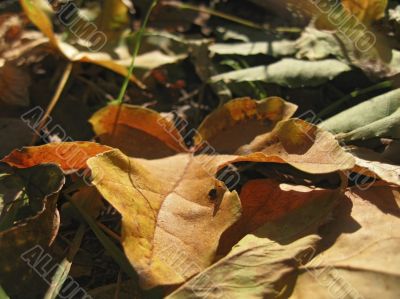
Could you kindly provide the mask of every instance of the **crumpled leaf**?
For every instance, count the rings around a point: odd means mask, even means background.
[[[373,21],[383,18],[385,15],[385,11],[388,4],[388,0],[342,0],[341,2],[344,8],[351,14],[357,17],[361,21],[366,24],[370,24]]]
[[[172,122],[165,118],[155,111],[138,106],[128,105],[123,105],[120,107],[117,105],[109,105],[94,114],[89,121],[93,126],[94,131],[99,137],[102,144],[118,147],[122,151],[131,156],[150,159],[166,157],[187,150],[181,135]],[[116,119],[118,113],[119,113],[117,125],[114,133],[114,126]]]
[[[346,193],[347,198],[341,201],[334,214],[334,219],[321,230],[322,242],[320,247],[327,249],[304,265],[300,270],[298,279],[291,298],[301,299],[313,297],[322,299],[335,297],[348,296],[370,299],[379,297],[390,298],[398,298],[400,294],[400,277],[399,269],[400,257],[399,253],[400,245],[399,239],[400,213],[399,207],[400,203],[400,197],[399,188],[394,188],[387,186],[374,186],[365,191],[354,188]]]
[[[316,126],[299,119],[292,119],[279,122],[272,132],[257,136],[250,144],[245,145],[238,149],[237,154],[249,155],[246,159],[254,158],[255,161],[264,162],[287,163],[302,171],[315,174],[318,173],[327,173],[342,170],[351,169],[354,165],[354,159],[351,154],[345,153],[333,136],[328,132],[322,130]],[[231,162],[238,162],[242,159],[240,157]]]
[[[394,90],[361,103],[330,118],[321,123],[320,127],[335,133],[342,133],[338,135],[338,139],[345,142],[356,140],[360,140],[378,137],[395,138],[400,138],[400,89],[396,89]]]
[[[3,220],[11,213],[15,213],[14,219],[19,220],[17,223],[11,222],[12,227],[0,232],[0,248],[2,253],[0,256],[0,283],[9,295],[13,296],[20,293],[21,289],[30,293],[33,297],[45,283],[41,277],[32,270],[27,261],[22,259],[20,255],[36,247],[40,247],[44,250],[48,249],[57,234],[60,221],[58,212],[56,208],[58,193],[64,183],[65,178],[61,170],[55,165],[44,164],[30,168],[9,170],[9,174],[1,178],[1,187],[0,201],[5,201],[6,205],[2,208],[0,220],[4,223]],[[24,189],[29,201],[29,206],[25,207],[24,213],[15,210],[24,198]],[[5,180],[13,179],[9,175],[16,176],[11,193],[6,192],[9,186]],[[30,214],[26,211],[30,208]],[[18,217],[19,214],[25,216]],[[34,259],[31,264],[34,265]],[[11,197],[3,197],[6,195]]]
[[[122,216],[122,244],[129,260],[139,274],[143,288],[150,288],[157,285],[178,284],[183,282],[210,264],[213,259],[221,233],[236,221],[240,215],[240,203],[237,193],[228,191],[223,184],[218,188],[217,197],[214,201],[209,198],[208,193],[220,183],[214,176],[220,163],[230,160],[231,156],[193,156],[189,154],[180,154],[167,158],[155,160],[136,159],[127,157],[118,150],[114,150],[99,155],[88,160],[88,164],[95,178],[93,183],[107,201],[111,203]],[[177,251],[183,257],[189,257],[193,267],[178,267],[175,260]],[[208,167],[203,167],[206,160]]]
[[[285,58],[277,62],[266,66],[259,66],[228,72],[211,77],[211,82],[214,83],[220,81],[228,83],[251,81],[263,81],[267,83],[272,83],[291,88],[304,87],[311,87],[320,85],[343,73],[352,70],[348,65],[337,60],[331,59],[316,61],[306,61],[289,58]]]
[[[289,118],[293,115],[298,106],[287,102],[278,97],[271,97],[258,101],[247,98],[243,98],[232,100],[211,113],[205,119],[198,128],[194,141],[195,146],[199,146],[202,142],[206,141],[210,145],[219,153],[233,153],[242,145],[251,142],[257,135],[271,131],[278,122]]]
[[[110,147],[91,142],[62,142],[60,143],[52,143],[40,146],[24,147],[24,148],[15,150],[1,160],[1,161],[11,166],[21,168],[26,168],[45,163],[53,163],[58,165],[66,172],[84,169],[87,167],[86,162],[88,158],[112,149]]]

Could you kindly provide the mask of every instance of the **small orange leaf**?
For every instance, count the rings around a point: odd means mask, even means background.
[[[187,152],[188,150],[185,146],[183,139],[181,135],[172,122],[165,118],[155,111],[138,106],[128,105],[123,105],[120,107],[117,105],[109,105],[98,111],[93,115],[89,121],[93,126],[95,132],[99,137],[102,143],[118,148],[128,155],[136,157],[147,158],[159,158],[169,156],[181,152]],[[114,125],[116,120],[117,125],[113,136]],[[117,119],[118,110],[120,109]]]
[[[45,163],[53,163],[59,165],[64,171],[79,170],[87,167],[86,162],[89,158],[103,152],[111,150],[110,147],[91,142],[64,142],[62,143],[53,143],[40,146],[25,147],[19,150],[15,150],[1,160],[1,161],[11,166],[21,168],[26,168]]]

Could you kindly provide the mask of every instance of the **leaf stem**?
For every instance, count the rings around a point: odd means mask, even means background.
[[[32,145],[34,145],[40,135],[40,132],[43,128],[48,118],[59,100],[61,95],[68,80],[71,74],[73,66],[73,62],[69,62],[64,70],[64,71],[56,89],[55,93],[48,106],[41,120],[40,121],[35,133],[32,139],[31,144]]]
[[[389,80],[387,80],[368,87],[364,89],[358,90],[356,90],[347,95],[346,95],[320,111],[317,115],[317,119],[325,118],[327,116],[333,112],[344,103],[359,96],[367,94],[374,91],[382,89],[391,88],[393,84],[393,82]]]
[[[140,49],[142,38],[150,16],[153,9],[157,4],[158,0],[153,0],[148,10],[144,19],[141,27],[137,33],[135,40],[135,43],[133,51],[130,65],[128,69],[128,73],[125,78],[116,101],[118,104],[118,108],[113,126],[112,135],[113,137],[115,134],[117,124],[120,114],[123,102],[123,99],[126,93],[129,82],[134,69],[135,63],[136,58]]]

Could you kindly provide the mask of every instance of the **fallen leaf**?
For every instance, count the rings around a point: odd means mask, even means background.
[[[212,298],[223,295],[229,298],[274,298],[281,294],[284,299],[295,281],[296,268],[312,253],[318,239],[315,234],[320,226],[327,221],[332,210],[338,202],[338,198],[334,196],[319,196],[277,219],[269,221],[255,231],[243,238],[231,251],[228,255],[193,278],[170,295],[167,299],[190,298],[204,298],[206,294]],[[268,198],[268,194],[264,194],[264,198]],[[211,290],[215,292],[207,293]]]
[[[334,214],[334,219],[321,230],[322,241],[321,248],[328,248],[301,267],[295,288],[291,297],[297,299],[314,297],[323,299],[335,297],[350,296],[354,298],[376,298],[382,296],[386,298],[398,298],[400,294],[399,268],[400,258],[399,252],[400,200],[399,187],[393,188],[389,186],[374,186],[365,191],[354,188],[346,192],[346,198],[341,201]]]
[[[360,140],[378,137],[395,138],[399,138],[400,134],[400,130],[399,126],[400,122],[400,89],[396,89],[394,90],[361,103],[330,118],[321,123],[319,127],[332,132],[338,134],[338,139],[347,142],[356,140]]]
[[[218,181],[214,176],[220,163],[230,160],[231,156],[194,156],[190,154],[180,154],[167,158],[155,160],[136,159],[127,157],[118,150],[113,150],[88,160],[88,164],[95,178],[107,172],[107,177],[96,179],[92,182],[100,192],[114,207],[122,216],[122,244],[129,260],[141,277],[141,283],[143,287],[150,288],[157,285],[178,284],[183,282],[206,267],[212,262],[221,233],[236,221],[240,215],[240,202],[237,194],[222,188],[214,201],[209,198],[208,193],[218,185]],[[187,257],[193,263],[192,267],[176,265],[177,251],[183,257]],[[219,202],[218,208],[215,202]]]
[[[320,173],[326,173],[343,170],[351,169],[354,165],[354,159],[351,154],[345,153],[333,136],[329,133],[311,124],[299,119],[291,119],[286,121],[282,121],[270,132],[256,137],[250,144],[242,146],[237,152],[237,154],[248,155],[247,159],[253,158],[257,161],[262,162],[287,163],[302,171],[315,174]],[[241,162],[240,157],[230,163]]]
[[[291,279],[292,273],[300,262],[299,256],[309,251],[310,247],[314,246],[319,239],[316,235],[306,237],[286,245],[280,244],[266,238],[258,238],[250,234],[242,240],[227,256],[214,264],[203,272],[193,278],[173,293],[166,298],[168,299],[221,298],[278,298],[283,294],[287,292],[286,287]]]
[[[258,42],[236,43],[232,43],[228,44],[224,43],[219,44],[217,43],[210,46],[209,49],[213,54],[224,55],[240,55],[244,56],[257,55],[266,55],[275,57],[290,56],[295,54],[296,49],[294,46],[294,42],[289,40],[274,40],[267,42]]]
[[[202,142],[207,142],[216,152],[224,154],[232,154],[242,145],[250,142],[258,135],[272,130],[279,121],[289,119],[297,109],[296,105],[286,102],[278,97],[272,97],[257,101],[247,98],[243,98],[230,101],[207,116],[198,129],[194,141],[195,146],[200,146]]]
[[[11,170],[11,175],[18,176],[20,187],[25,189],[30,202],[29,206],[32,214],[20,219],[15,223],[11,223],[12,227],[0,232],[0,247],[2,254],[0,257],[0,283],[5,289],[8,294],[12,296],[19,294],[21,289],[33,296],[38,292],[45,282],[32,268],[39,259],[40,255],[32,256],[32,260],[24,260],[23,254],[36,248],[41,252],[48,249],[57,234],[60,222],[59,214],[56,208],[58,193],[64,183],[64,176],[61,170],[57,166],[44,164],[30,168]],[[17,201],[21,195],[23,201],[23,194],[17,192],[16,196],[4,206],[1,215],[2,222],[7,214],[12,212],[12,207],[19,204]],[[2,177],[2,181],[9,178],[6,175],[6,178]],[[0,201],[4,200],[2,192]],[[18,280],[18,284],[14,283]]]
[[[262,81],[268,83],[272,83],[291,88],[304,87],[312,87],[320,85],[343,73],[352,70],[348,65],[337,60],[331,59],[316,61],[308,61],[289,58],[284,58],[278,62],[265,66],[259,66],[228,72],[211,77],[211,82],[214,83],[221,81],[228,83],[232,83],[250,81]]]
[[[106,146],[91,142],[63,142],[59,143],[53,143],[40,146],[25,147],[20,150],[18,149],[11,152],[8,156],[4,157],[1,161],[11,166],[21,168],[27,168],[45,163],[53,163],[58,165],[66,172],[85,169],[87,167],[86,162],[89,158],[106,151],[111,150],[111,148]]]
[[[95,132],[99,137],[101,143],[118,148],[125,153],[131,156],[143,158],[160,158],[187,151],[185,144],[181,135],[172,122],[163,117],[158,113],[152,110],[137,106],[129,105],[109,105],[104,108],[96,112],[89,120],[92,125]],[[118,119],[114,133],[114,125],[118,115]]]

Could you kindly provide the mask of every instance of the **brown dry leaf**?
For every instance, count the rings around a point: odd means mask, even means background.
[[[292,119],[279,122],[273,131],[256,137],[250,144],[240,147],[237,153],[243,155],[250,155],[245,159],[252,158],[259,162],[264,162],[287,163],[302,171],[315,174],[320,173],[327,173],[342,170],[351,169],[354,165],[354,159],[351,154],[345,153],[332,134],[300,119]],[[242,158],[239,158],[231,163],[240,162]]]
[[[106,151],[111,150],[110,147],[91,142],[63,142],[61,143],[54,143],[38,146],[26,147],[12,151],[8,156],[4,157],[1,161],[11,166],[21,168],[26,168],[45,163],[53,163],[58,165],[66,172],[84,169],[87,167],[86,162],[89,158]]]
[[[225,154],[233,154],[238,148],[244,144],[250,143],[256,136],[271,131],[279,121],[288,119],[293,115],[297,108],[294,104],[287,102],[278,97],[271,97],[258,101],[248,98],[241,98],[230,101],[207,116],[200,126],[194,140],[195,146],[201,146],[201,143],[206,142],[214,148],[218,153]]]
[[[348,296],[354,298],[363,298],[367,299],[382,298],[394,299],[400,297],[400,273],[399,269],[400,259],[400,187],[380,186],[376,185],[366,190],[361,190],[354,188],[346,192],[346,198],[341,201],[334,214],[332,222],[327,224],[321,231],[322,241],[321,248],[329,248],[301,267],[293,295],[289,298],[300,299],[313,297],[323,299],[327,298]]]
[[[341,2],[344,8],[351,14],[355,16],[362,22],[366,24],[369,24],[374,21],[381,19],[385,16],[385,11],[388,4],[388,0],[342,0]]]
[[[279,218],[268,222],[254,232],[246,236],[234,247],[228,255],[193,278],[170,295],[167,299],[183,299],[218,298],[241,298],[287,298],[295,281],[296,269],[309,254],[319,239],[315,234],[320,225],[326,222],[338,201],[337,197],[329,195],[325,196],[321,195],[291,211]]]
[[[31,80],[28,72],[24,70],[12,63],[6,63],[0,67],[0,102],[8,105],[12,105],[25,107],[29,105],[29,87]]]
[[[220,243],[220,251],[225,252],[246,235],[255,231],[264,224],[268,222],[273,222],[288,215],[293,211],[322,199],[326,200],[330,198],[333,200],[343,194],[343,186],[339,186],[337,189],[327,189],[297,185],[286,184],[273,179],[258,179],[250,181],[243,186],[240,193],[240,198],[242,206],[242,215],[239,221],[237,222],[223,234]]]
[[[347,148],[354,156],[356,160],[356,164],[352,171],[362,175],[371,177],[375,179],[378,178],[387,182],[391,184],[400,185],[400,166],[398,165],[391,164],[390,161],[384,159],[381,154],[368,149],[355,147],[354,146]]]
[[[101,143],[118,148],[126,154],[135,157],[151,159],[160,158],[170,156],[176,153],[188,151],[181,135],[172,122],[162,116],[158,113],[152,110],[137,106],[129,105],[123,105],[120,107],[117,105],[108,105],[94,114],[89,121],[93,126],[94,131],[99,137]],[[119,112],[117,125],[113,133],[113,128]]]
[[[22,289],[32,297],[39,292],[41,287],[47,287],[42,277],[35,272],[41,269],[32,270],[41,256],[36,253],[47,250],[57,234],[60,222],[60,218],[57,209],[57,203],[58,193],[64,183],[64,176],[61,170],[56,166],[47,164],[25,169],[19,169],[13,170],[14,174],[20,178],[17,185],[25,189],[28,196],[33,213],[33,215],[23,219],[18,219],[18,222],[11,222],[12,227],[0,232],[0,249],[2,254],[0,256],[0,284],[10,296],[18,295]],[[1,178],[0,207],[2,207],[0,218],[0,222],[3,226],[5,220],[12,212],[20,197],[24,197],[24,193],[18,192],[12,201],[3,206],[1,203],[4,198],[3,182],[8,179],[10,175]],[[4,186],[8,187],[8,183],[4,183]]]
[[[180,284],[209,265],[213,260],[220,236],[223,232],[240,217],[240,201],[236,192],[231,192],[214,177],[219,164],[231,160],[232,156],[194,156],[190,154],[180,154],[163,159],[151,160],[129,158],[118,150],[114,150],[99,155],[88,160],[89,167],[96,178],[93,183],[104,197],[122,214],[122,244],[128,258],[139,274],[143,288],[149,288],[159,285]],[[216,198],[210,200],[209,193],[214,188],[218,189]],[[186,259],[180,267],[177,263],[177,259]]]

